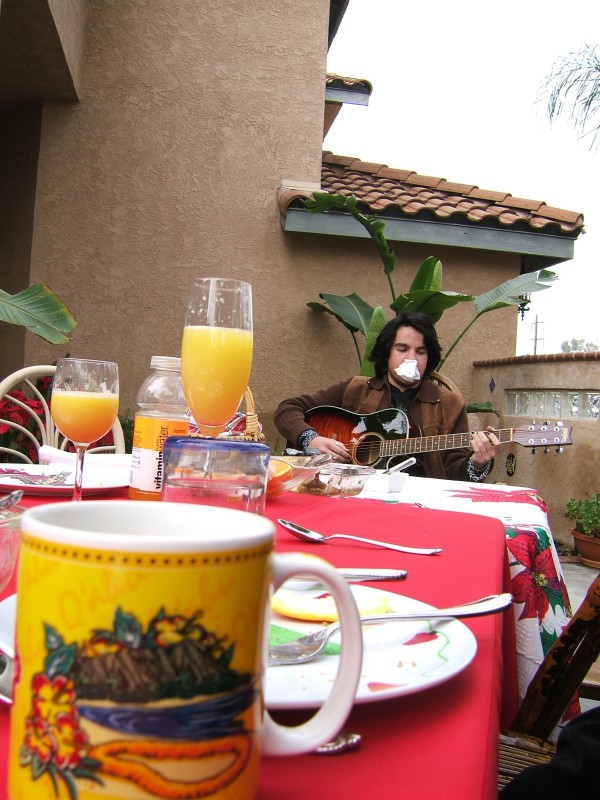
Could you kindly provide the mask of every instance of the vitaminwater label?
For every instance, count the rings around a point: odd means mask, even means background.
[[[136,416],[135,419],[132,450],[130,486],[143,491],[160,493],[163,476],[163,449],[166,439],[171,436],[188,436],[188,423],[183,420],[168,420]]]

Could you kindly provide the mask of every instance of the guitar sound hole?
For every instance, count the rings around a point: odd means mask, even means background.
[[[373,466],[381,459],[381,437],[374,435],[365,435],[356,446],[354,454],[354,459],[356,463],[362,466]]]

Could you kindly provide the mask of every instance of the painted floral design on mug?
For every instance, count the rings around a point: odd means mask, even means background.
[[[235,645],[202,625],[203,611],[197,611],[188,617],[160,609],[145,629],[135,616],[117,607],[112,630],[92,630],[85,642],[66,642],[60,632],[45,622],[44,633],[46,653],[42,670],[34,674],[31,683],[31,709],[25,721],[25,736],[20,752],[20,765],[31,770],[31,780],[50,779],[56,796],[61,797],[61,781],[70,800],[78,798],[78,779],[102,785],[106,776],[133,783],[156,798],[206,798],[233,782],[246,766],[252,746],[250,733],[240,715],[251,706],[257,695],[256,676],[231,669]],[[226,757],[227,766],[214,775],[195,781],[173,779],[136,758],[158,761]],[[84,720],[111,732],[112,738],[103,735],[93,743],[83,724]]]

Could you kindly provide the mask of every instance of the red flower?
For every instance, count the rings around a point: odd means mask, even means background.
[[[59,771],[67,769],[74,770],[79,766],[89,745],[85,732],[79,726],[79,717],[75,705],[75,694],[72,682],[60,674],[51,680],[44,673],[37,673],[32,680],[32,705],[30,715],[26,718],[24,743],[25,749],[39,760],[43,764],[53,763]]]
[[[547,537],[543,535],[543,529],[536,529],[537,535],[526,528],[513,527],[508,529],[507,546],[510,553],[524,568],[512,580],[512,593],[516,603],[523,603],[524,607],[519,618],[537,618],[542,621],[550,606],[549,598],[555,591],[568,609],[569,605],[564,583],[558,576]]]

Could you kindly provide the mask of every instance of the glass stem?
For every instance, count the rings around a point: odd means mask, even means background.
[[[84,456],[87,446],[88,445],[82,445],[76,444],[76,464],[74,484],[74,491],[72,499],[74,501],[82,501],[82,480]]]

